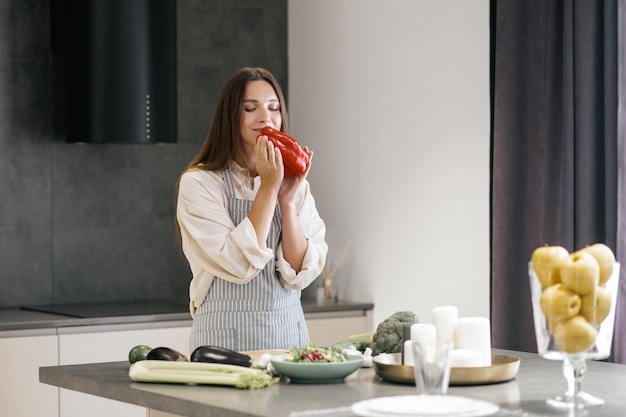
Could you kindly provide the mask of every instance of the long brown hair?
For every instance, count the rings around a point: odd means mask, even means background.
[[[246,87],[250,81],[265,81],[271,84],[279,99],[282,121],[281,130],[288,134],[288,115],[282,89],[273,75],[267,70],[263,68],[251,68],[247,67],[239,70],[232,75],[226,83],[219,97],[208,134],[199,152],[190,162],[183,173],[195,169],[214,170],[224,168],[233,160],[242,163],[247,162],[248,156],[244,149],[243,140],[241,136],[241,122],[243,107],[243,103]],[[176,237],[180,247],[182,248],[182,240],[179,222],[175,219]],[[178,193],[180,180],[180,176],[177,183],[176,195]]]
[[[210,130],[200,151],[188,165],[187,169],[197,168],[211,170],[223,168],[232,160],[239,162],[246,162],[247,156],[245,152],[241,135],[241,122],[243,107],[243,103],[246,87],[250,81],[266,81],[271,84],[279,99],[282,122],[281,130],[288,133],[288,117],[282,91],[274,76],[268,71],[262,68],[243,68],[232,75],[225,85],[220,95],[212,121]]]

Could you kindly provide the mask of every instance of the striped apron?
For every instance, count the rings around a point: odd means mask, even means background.
[[[309,337],[300,300],[300,296],[297,290],[283,288],[280,282],[279,275],[275,268],[275,259],[272,259],[258,275],[246,284],[236,284],[216,277],[205,299],[196,312],[193,322],[190,340],[190,352],[203,345],[215,345],[239,351],[281,349],[289,349],[295,346],[302,347],[309,341]],[[224,169],[224,178],[227,191],[229,212],[234,224],[237,225],[246,218],[253,202],[236,198],[229,169]],[[267,240],[267,246],[276,251],[281,238],[281,214],[277,205]]]

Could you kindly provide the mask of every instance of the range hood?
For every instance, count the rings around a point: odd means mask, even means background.
[[[161,143],[176,142],[177,132],[176,28],[176,0],[58,0],[51,3],[51,45],[53,61],[54,107],[55,130],[71,143]]]

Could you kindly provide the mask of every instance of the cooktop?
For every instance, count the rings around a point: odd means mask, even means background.
[[[79,318],[92,318],[116,316],[125,316],[167,314],[184,313],[189,311],[188,304],[185,303],[163,300],[151,301],[118,302],[102,303],[55,304],[27,306],[22,306],[21,309],[40,312]]]

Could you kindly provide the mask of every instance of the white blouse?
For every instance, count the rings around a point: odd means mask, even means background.
[[[245,284],[254,278],[272,258],[276,256],[276,269],[279,273],[282,285],[286,288],[301,290],[305,288],[320,275],[325,264],[328,248],[325,238],[325,224],[318,214],[308,181],[303,182],[297,194],[298,217],[308,242],[301,270],[298,274],[284,258],[282,250],[282,242],[278,247],[276,253],[270,248],[263,249],[259,247],[253,225],[247,217],[239,225],[235,226],[228,211],[227,193],[222,170],[211,171],[198,169],[185,172],[181,177],[177,205],[177,219],[181,230],[183,251],[189,263],[193,275],[189,290],[190,300],[190,310],[192,317],[205,298],[216,276],[234,283]],[[260,185],[260,177],[250,178],[249,171],[231,161],[230,172],[237,199],[254,200]]]

